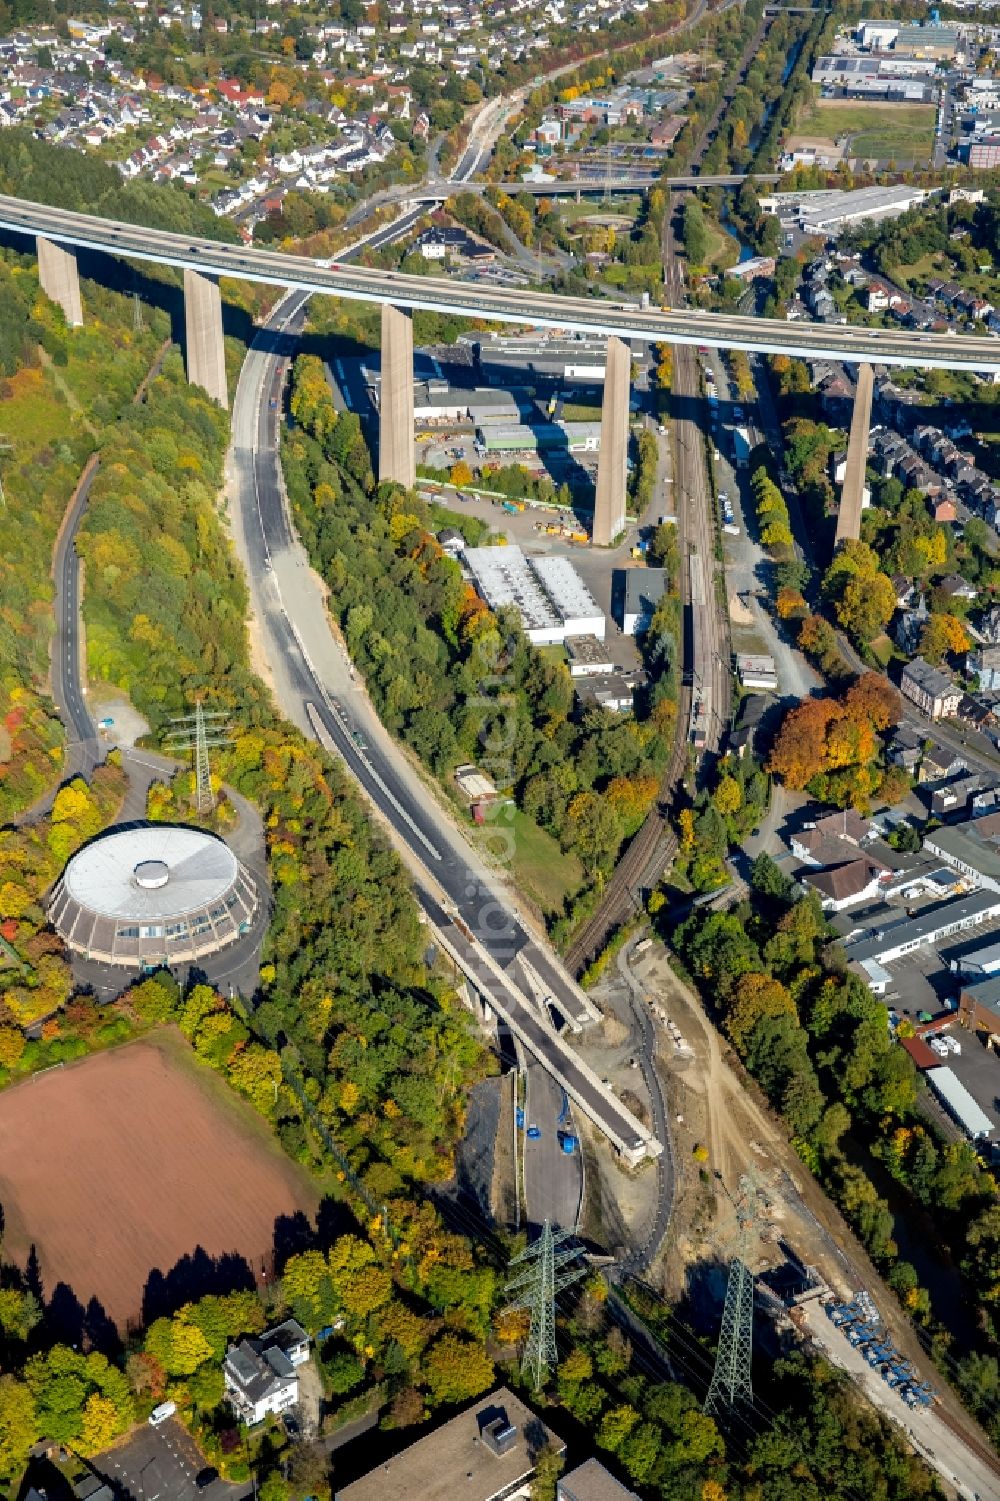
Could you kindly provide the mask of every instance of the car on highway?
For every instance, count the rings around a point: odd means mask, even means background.
[[[357,748],[362,751],[367,751],[369,747],[365,739],[360,730],[355,729],[351,731],[351,738]]]
[[[527,1129],[526,1135],[529,1140],[539,1140],[542,1135],[541,1129],[535,1124],[530,1124]]]

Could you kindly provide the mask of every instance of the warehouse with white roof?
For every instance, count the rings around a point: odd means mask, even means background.
[[[516,545],[464,549],[463,559],[481,596],[494,611],[511,605],[518,610],[527,637],[536,645],[561,644],[568,638],[586,635],[604,640],[607,619],[569,559],[547,556],[529,557]]]

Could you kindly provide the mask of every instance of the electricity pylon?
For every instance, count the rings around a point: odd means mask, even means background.
[[[144,324],[142,304],[138,291],[133,291],[133,331],[140,334],[144,329]]]
[[[172,722],[177,728],[171,731],[166,742],[171,750],[186,750],[194,752],[195,781],[198,812],[203,813],[211,811],[215,802],[210,773],[209,749],[232,743],[231,739],[216,722],[228,718],[223,712],[206,712],[200,700],[196,702],[194,714],[176,718]]]
[[[548,1373],[558,1364],[555,1337],[555,1300],[558,1293],[585,1275],[586,1267],[570,1265],[582,1255],[579,1248],[565,1244],[572,1238],[568,1232],[554,1233],[549,1220],[545,1220],[540,1237],[510,1262],[510,1268],[523,1267],[506,1285],[505,1292],[513,1296],[508,1308],[530,1310],[530,1328],[521,1363],[522,1371],[530,1372],[535,1391],[541,1391]]]
[[[751,1366],[753,1313],[753,1275],[749,1264],[764,1209],[757,1180],[752,1173],[741,1176],[734,1204],[737,1218],[737,1239],[735,1252],[730,1263],[722,1323],[714,1371],[704,1406],[705,1413],[713,1413],[724,1407],[732,1408],[740,1401],[750,1404],[753,1399]]]

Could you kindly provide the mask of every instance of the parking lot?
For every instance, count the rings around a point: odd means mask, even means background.
[[[974,938],[965,936],[960,943],[946,947],[940,953],[932,948],[917,951],[893,962],[890,967],[891,980],[883,1000],[898,1016],[916,1023],[922,1011],[937,1016],[949,1001],[956,1001],[961,983],[959,975],[950,969],[950,959],[1000,938],[1000,921],[995,920],[976,928]],[[1000,1058],[983,1044],[978,1035],[960,1025],[957,1016],[947,1032],[961,1043],[961,1054],[951,1051],[936,1062],[951,1069],[982,1109],[997,1124],[1000,1143]],[[952,1139],[963,1139],[962,1132],[932,1095],[928,1100],[928,1110]]]
[[[940,950],[933,947],[919,949],[892,962],[888,967],[892,978],[883,1000],[901,1016],[916,1021],[920,1012],[927,1011],[933,1015],[944,1009],[949,1000],[957,1000],[961,979],[959,974],[951,969],[951,963],[972,952],[1000,939],[1000,917],[981,923],[966,933],[945,941]],[[936,905],[934,898],[925,901],[908,903],[908,910],[917,911]]]
[[[216,1478],[199,1489],[196,1478],[205,1468],[205,1461],[187,1431],[174,1419],[158,1427],[143,1425],[126,1443],[104,1453],[95,1461],[95,1466],[119,1494],[123,1493],[138,1501],[231,1501],[247,1492],[246,1484],[233,1485]]]

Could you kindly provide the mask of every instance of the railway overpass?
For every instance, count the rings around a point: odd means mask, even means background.
[[[415,480],[413,440],[412,310],[422,309],[516,325],[528,325],[605,336],[609,339],[608,378],[605,384],[595,538],[612,541],[624,512],[625,453],[628,425],[628,370],[620,348],[630,340],[708,346],[809,358],[824,358],[867,366],[877,357],[879,364],[1000,373],[1000,341],[991,337],[796,323],[745,315],[607,301],[309,260],[289,254],[142,227],[0,195],[0,229],[30,236],[37,242],[41,287],[62,307],[69,323],[80,323],[82,311],[74,248],[79,247],[177,267],[184,271],[188,375],[222,405],[228,405],[223,356],[221,305],[217,278],[224,276],[268,283],[308,294],[323,294],[381,304],[383,332],[379,476],[411,487]],[[868,426],[860,420],[853,426],[860,435]],[[866,377],[858,389],[871,391]]]
[[[486,194],[492,187],[512,197],[523,193],[540,198],[623,195],[645,192],[654,187],[677,191],[700,188],[737,188],[750,178],[755,183],[774,185],[781,181],[781,174],[738,174],[659,176],[654,167],[623,169],[623,162],[614,162],[611,168],[613,176],[598,169],[573,177],[546,182],[530,181],[503,181],[496,183],[440,181],[430,179],[419,187],[400,186],[377,195],[367,202],[370,210],[390,203],[423,204],[439,203],[459,193]]]

